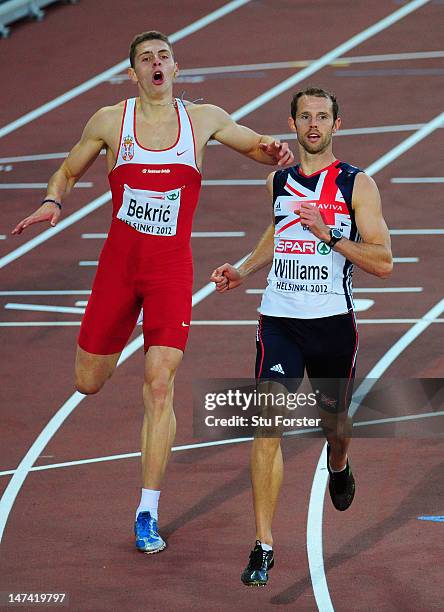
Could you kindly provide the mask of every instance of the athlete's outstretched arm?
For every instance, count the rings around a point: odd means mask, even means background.
[[[344,237],[333,247],[335,251],[339,252],[350,261],[365,271],[381,278],[388,278],[392,271],[393,265],[390,236],[387,226],[382,214],[381,200],[377,186],[373,179],[364,173],[359,173],[356,177],[353,192],[352,204],[355,214],[356,225],[362,240],[359,244]],[[323,221],[319,210],[310,204],[302,204],[300,212],[301,222],[308,227],[315,236],[326,243],[330,242],[330,229]]]
[[[220,142],[260,163],[283,166],[292,164],[294,160],[294,156],[287,143],[274,139],[272,136],[260,135],[249,128],[240,125],[235,122],[227,112],[220,108],[212,105],[207,105],[207,110],[208,116],[215,128],[211,137]]]
[[[52,175],[48,183],[47,194],[44,199],[51,199],[61,204],[63,197],[68,195],[74,185],[90,166],[99,154],[101,149],[105,146],[103,135],[107,120],[107,108],[103,108],[93,115],[86,125],[80,140],[73,148],[58,170]],[[55,226],[61,215],[61,208],[50,201],[40,206],[35,212],[18,223],[11,234],[19,234],[30,225],[40,222],[49,221],[51,226]]]
[[[244,263],[237,268],[228,263],[223,264],[214,270],[210,278],[216,285],[216,291],[220,293],[236,287],[240,285],[246,277],[268,265],[272,262],[274,251],[274,223],[272,222],[265,231],[253,250]],[[267,182],[267,188],[272,198],[274,172],[269,175]]]

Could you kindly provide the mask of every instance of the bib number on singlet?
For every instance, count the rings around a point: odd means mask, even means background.
[[[175,236],[177,231],[177,224],[180,207],[181,195],[181,188],[163,192],[134,189],[124,184],[124,189],[122,205],[117,214],[117,218],[123,221],[141,233],[160,236]]]
[[[276,291],[287,293],[303,292],[323,294],[332,292],[332,252],[330,248],[323,249],[318,246],[324,244],[317,241],[291,240],[283,240],[276,246],[270,279]]]

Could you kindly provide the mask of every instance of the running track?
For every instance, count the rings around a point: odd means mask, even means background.
[[[143,359],[140,349],[129,355],[100,395],[83,400],[73,395],[72,363],[80,313],[27,310],[28,305],[76,308],[91,285],[95,267],[78,263],[96,261],[103,240],[81,235],[106,233],[110,210],[101,196],[107,191],[103,160],[97,160],[65,205],[65,218],[79,210],[85,215],[39,245],[30,241],[45,231],[37,226],[18,238],[8,236],[13,225],[35,207],[44,190],[29,185],[45,182],[58,160],[13,161],[16,157],[67,152],[94,109],[135,94],[127,82],[118,78],[99,83],[19,127],[14,121],[124,60],[130,38],[141,29],[156,28],[177,36],[175,51],[184,75],[176,93],[218,104],[259,132],[287,134],[288,101],[300,77],[283,92],[274,89],[304,68],[303,60],[323,59],[303,81],[335,90],[341,104],[344,131],[335,144],[337,156],[376,173],[397,261],[392,278],[383,282],[356,271],[357,298],[375,302],[360,314],[359,376],[440,377],[443,368],[442,237],[444,222],[440,194],[442,130],[437,119],[442,112],[443,49],[438,46],[444,5],[438,0],[416,3],[411,13],[374,32],[367,29],[411,2],[392,1],[331,3],[259,0],[228,5],[227,14],[187,31],[183,28],[222,7],[222,1],[183,1],[180,11],[168,0],[150,14],[139,0],[125,2],[125,20],[121,19],[122,3],[108,0],[106,13],[90,0],[83,0],[74,7],[53,6],[43,23],[17,26],[11,39],[0,41],[3,60],[0,71],[3,87],[0,114],[0,190],[2,202],[0,323],[3,341],[0,482],[1,503],[0,592],[69,592],[72,610],[234,610],[287,608],[293,610],[439,610],[443,595],[439,591],[440,523],[417,521],[419,515],[442,515],[442,444],[437,417],[397,425],[395,438],[356,438],[351,453],[359,487],[355,504],[344,516],[334,511],[328,499],[321,510],[325,470],[315,470],[323,443],[318,439],[285,439],[284,444],[286,475],[275,527],[277,562],[267,590],[246,590],[238,580],[254,537],[248,470],[249,442],[175,451],[162,492],[161,526],[169,541],[169,551],[152,559],[132,550],[131,524],[138,495],[138,458],[131,457],[28,472],[36,448],[36,466],[136,453],[142,413],[140,391]],[[268,219],[267,199],[261,185],[207,185],[203,191],[194,232],[246,232],[244,237],[193,238],[196,303],[189,349],[177,379],[176,404],[178,427],[176,446],[197,444],[192,431],[192,381],[198,378],[251,376],[258,295],[244,291],[263,288],[266,274],[255,276],[245,288],[221,297],[204,290],[210,270],[225,260],[238,261],[253,245]],[[216,145],[207,150],[203,177],[209,181],[264,180],[268,170]],[[63,405],[73,410],[40,451],[34,441]],[[348,40],[347,60],[329,65],[327,54]],[[80,292],[60,295],[29,295],[30,291]],[[253,64],[257,67],[214,71],[214,67],[238,67]],[[258,99],[265,91],[277,94],[269,102]],[[406,288],[401,292],[379,292],[384,288]],[[354,44],[351,38],[362,31],[367,33]],[[415,133],[422,137],[416,144],[407,140]],[[213,68],[193,75],[188,69]],[[428,177],[428,183],[406,180]],[[394,148],[405,142],[405,152]],[[16,249],[28,243],[22,255]]]

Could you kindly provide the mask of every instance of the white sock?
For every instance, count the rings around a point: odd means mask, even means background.
[[[272,550],[273,549],[272,546],[269,545],[261,542],[261,548],[265,551],[267,552]]]
[[[136,520],[139,512],[149,511],[152,517],[157,520],[158,518],[158,505],[160,494],[160,490],[154,490],[141,488],[141,497],[139,505],[136,511]]]

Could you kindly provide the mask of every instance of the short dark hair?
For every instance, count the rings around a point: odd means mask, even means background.
[[[137,46],[143,42],[150,40],[160,40],[165,42],[168,46],[172,54],[173,52],[172,45],[167,36],[162,33],[156,30],[143,32],[135,36],[131,43],[129,52],[129,56],[131,67],[134,68],[136,50]]]
[[[291,115],[294,121],[296,118],[298,102],[299,98],[305,95],[306,96],[323,97],[331,100],[332,104],[332,109],[334,121],[337,119],[339,112],[339,106],[336,98],[334,94],[323,89],[319,88],[311,87],[298,91],[293,97],[291,103]]]

